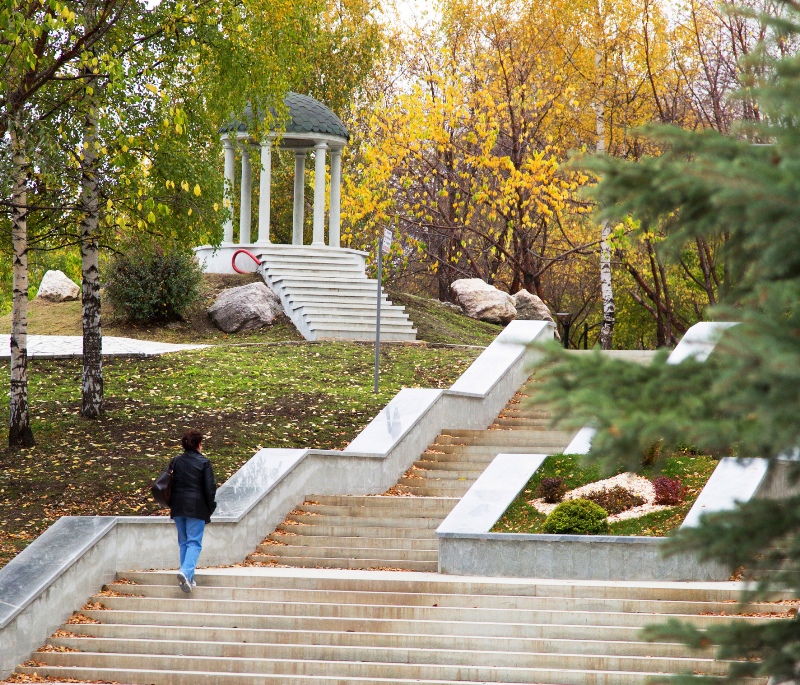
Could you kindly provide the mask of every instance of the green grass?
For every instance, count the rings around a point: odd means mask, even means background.
[[[219,483],[230,477],[259,447],[308,447],[338,449],[344,447],[402,387],[448,387],[481,351],[473,348],[433,348],[423,345],[388,345],[382,348],[381,392],[372,394],[374,353],[371,345],[348,343],[300,343],[287,345],[223,346],[147,359],[110,359],[105,362],[106,417],[96,422],[79,417],[81,360],[30,360],[30,410],[37,447],[15,451],[0,448],[0,565],[5,563],[61,515],[121,515],[157,513],[148,491],[154,477],[178,450],[180,434],[191,426],[206,434],[204,449],[213,462]],[[8,405],[3,405],[0,445],[7,445]],[[0,368],[0,383],[8,387],[8,362]]]
[[[659,473],[655,473],[652,469],[643,469],[640,473],[647,478],[662,475],[679,478],[687,489],[686,499],[681,505],[635,518],[610,523],[610,535],[663,536],[680,525],[719,461],[711,457],[679,453],[668,457],[660,463]],[[493,532],[528,533],[543,533],[542,526],[546,517],[529,504],[528,500],[534,499],[541,479],[548,477],[562,477],[568,490],[594,482],[603,478],[596,466],[586,463],[580,455],[554,455],[547,458],[492,529]]]
[[[479,321],[466,316],[457,308],[430,298],[426,298],[390,290],[388,295],[393,304],[402,305],[417,329],[419,339],[434,343],[488,346],[503,328],[502,326]]]

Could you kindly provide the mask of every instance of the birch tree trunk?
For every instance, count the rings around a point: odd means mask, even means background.
[[[603,319],[600,332],[600,345],[603,350],[612,350],[615,321],[615,304],[612,283],[612,277],[611,260],[612,254],[610,242],[611,232],[610,222],[606,220],[601,223],[600,262],[600,274],[601,296],[603,311]],[[597,143],[596,144],[596,154],[606,154],[606,145],[604,119],[604,90],[603,85],[604,71],[602,67],[603,55],[598,49],[595,53],[595,64],[599,85],[597,93],[597,101],[595,106]]]
[[[89,106],[84,122],[84,133],[81,166],[81,193],[80,202],[82,213],[81,230],[82,284],[83,366],[81,391],[82,395],[81,415],[87,418],[99,418],[103,413],[103,388],[102,343],[98,232],[99,224],[99,204],[96,169],[97,116],[92,91],[87,89]],[[90,89],[95,80],[88,78],[87,85]]]
[[[27,237],[27,178],[29,164],[26,149],[25,133],[18,113],[9,123],[9,130],[12,153],[12,205],[11,220],[12,226],[13,278],[11,352],[9,448],[34,446],[35,442],[31,427],[28,405],[27,357],[28,254]]]

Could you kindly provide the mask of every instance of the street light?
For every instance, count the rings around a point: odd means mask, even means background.
[[[571,312],[557,312],[556,316],[562,326],[564,332],[563,339],[563,345],[566,350],[569,346],[569,334],[573,316]]]

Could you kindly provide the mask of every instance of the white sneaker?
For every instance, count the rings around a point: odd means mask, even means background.
[[[183,592],[188,594],[192,592],[192,584],[184,574],[184,573],[178,570],[177,577],[179,582],[180,588]]]
[[[192,580],[191,583],[192,590],[193,589],[197,587],[196,581]]]

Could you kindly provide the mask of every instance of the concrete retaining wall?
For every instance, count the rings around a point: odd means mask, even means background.
[[[444,428],[485,429],[524,382],[536,354],[528,349],[529,342],[553,339],[553,326],[545,322],[513,321],[449,390],[403,389],[343,451],[262,449],[217,491],[218,509],[205,533],[202,565],[222,565],[240,562],[308,494],[377,494],[392,486]],[[18,663],[25,660],[103,584],[111,581],[120,569],[177,568],[177,543],[174,525],[165,517],[63,517],[0,571],[0,678],[10,674]]]

